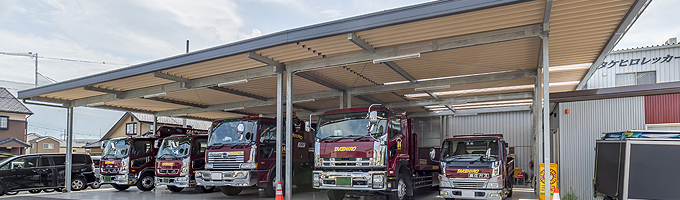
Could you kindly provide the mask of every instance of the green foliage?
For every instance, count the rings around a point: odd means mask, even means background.
[[[575,195],[573,190],[571,187],[569,192],[562,196],[561,195],[561,200],[579,200],[580,198],[579,196]]]

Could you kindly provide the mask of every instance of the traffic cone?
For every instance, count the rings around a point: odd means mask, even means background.
[[[559,191],[557,187],[556,187],[554,191],[553,197],[552,200],[560,200]]]
[[[281,183],[282,182],[278,181],[276,193],[275,200],[283,200],[283,196],[282,192]]]

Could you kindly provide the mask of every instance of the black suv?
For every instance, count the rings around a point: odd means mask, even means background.
[[[48,191],[55,190],[59,191],[64,189],[65,185],[65,169],[66,153],[55,153],[53,154],[36,154],[22,155],[6,159],[0,162],[0,195],[16,193],[18,191],[22,191],[26,190],[32,193],[39,192],[42,190]],[[95,183],[94,165],[91,157],[87,154],[73,154],[73,161],[71,177],[72,177],[71,188],[73,191],[84,189],[90,184]]]

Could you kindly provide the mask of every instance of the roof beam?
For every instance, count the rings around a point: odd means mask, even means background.
[[[529,106],[512,106],[510,107],[499,107],[487,108],[471,109],[459,110],[455,113],[451,111],[445,111],[425,112],[407,113],[407,117],[422,117],[443,116],[449,115],[458,116],[464,116],[475,115],[485,113],[511,112],[520,111],[528,111],[532,108]]]
[[[445,98],[438,100],[427,100],[406,102],[390,103],[385,105],[390,108],[394,108],[417,107],[431,105],[445,105],[462,104],[472,102],[494,101],[505,100],[520,99],[533,98],[533,92],[519,92],[517,93],[493,94],[489,95],[469,96],[463,97]]]
[[[271,66],[265,66],[256,68],[234,72],[199,78],[191,79],[194,88],[207,87],[216,85],[220,83],[266,77],[272,76],[276,74],[276,68]],[[182,83],[176,82],[149,87],[125,91],[123,93],[123,99],[132,99],[141,97],[152,94],[156,94],[164,92],[169,93],[185,90],[188,88],[182,87]],[[73,107],[83,106],[92,103],[117,101],[122,99],[117,98],[115,94],[107,94],[102,95],[73,100]]]
[[[628,28],[632,25],[642,12],[648,5],[652,1],[642,0],[637,0],[633,5],[615,31],[611,36],[607,42],[605,46],[600,52],[598,56],[592,64],[587,72],[581,80],[577,86],[575,90],[582,90],[585,86],[590,77],[591,77],[605,58],[613,49],[618,42],[623,36],[627,32]]]
[[[175,100],[171,99],[156,97],[152,97],[148,98],[143,98],[145,99],[157,101],[162,102],[175,104],[187,106],[202,108],[205,108],[206,106],[207,105],[203,105],[189,102]]]
[[[374,54],[367,52],[361,52],[316,59],[287,64],[286,67],[295,72],[320,68],[368,62],[375,59],[379,59],[410,55],[414,54],[453,49],[486,44],[537,37],[541,36],[541,24],[523,26],[505,29],[448,38],[415,43],[386,48],[377,49]]]
[[[383,64],[387,65],[387,66],[400,75],[412,83],[417,83],[418,81],[408,73],[400,67],[395,63],[391,61],[387,62],[383,62]]]
[[[432,80],[422,81],[415,83],[405,83],[385,85],[371,86],[349,89],[348,92],[355,94],[366,94],[390,92],[419,88],[436,87],[446,85],[455,85],[475,83],[509,80],[527,78],[536,78],[536,69],[528,69],[526,70],[519,70],[502,72],[473,75],[457,77],[452,77]]]
[[[301,77],[316,83],[338,91],[345,92],[349,89],[348,88],[340,84],[330,81],[327,79],[317,75],[311,72],[305,71],[301,72],[296,73],[297,76]],[[382,102],[374,98],[362,95],[356,95],[354,97],[366,102],[373,103],[382,103]]]
[[[36,97],[32,97],[28,98],[29,100],[43,102],[55,103],[62,104],[61,108],[62,107],[69,107],[72,103],[71,101],[59,99],[47,98],[43,97],[39,97],[35,96]]]
[[[124,96],[124,92],[120,91],[103,88],[96,87],[90,86],[86,86],[82,88],[85,90],[100,92],[112,94],[115,94],[116,96],[116,98],[122,99]]]
[[[171,75],[166,73],[158,72],[153,72],[152,75],[154,77],[160,78],[177,82],[179,82],[181,83],[181,87],[186,88],[192,88],[192,80],[178,76]]]
[[[364,40],[360,38],[360,37],[353,33],[349,33],[348,36],[348,40],[353,43],[367,52],[371,53],[375,53],[376,51],[376,49],[371,45]]]
[[[236,95],[265,101],[269,98],[263,96],[257,95],[251,93],[245,92],[238,90],[226,87],[212,86],[211,87],[207,87],[210,89]]]
[[[248,116],[252,115],[256,115],[256,114],[243,111],[234,110],[232,111],[222,111],[225,112],[236,114],[246,115]]]
[[[281,73],[281,72],[285,71],[285,66],[284,64],[274,60],[266,57],[254,52],[248,52],[246,56],[249,58],[254,60],[268,65],[273,66],[277,68],[277,73]]]
[[[272,105],[276,105],[276,98],[269,98],[266,100],[252,100],[226,103],[222,104],[210,105],[205,108],[185,108],[172,110],[162,111],[157,112],[157,115],[162,116],[167,116],[181,114],[188,114],[204,112],[214,111],[237,108],[244,108],[261,106]],[[324,91],[309,93],[299,94],[293,95],[292,101],[298,101],[310,99],[322,99],[326,98],[339,97],[341,93],[340,91],[328,90]]]

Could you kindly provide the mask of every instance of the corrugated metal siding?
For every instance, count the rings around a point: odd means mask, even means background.
[[[635,97],[560,103],[559,108],[559,139],[560,143],[559,148],[560,155],[559,166],[560,187],[562,191],[568,191],[573,190],[575,195],[579,196],[582,199],[594,199],[592,185],[593,174],[595,155],[595,142],[604,132],[637,129],[641,130],[645,128],[645,124],[644,97]],[[565,114],[565,109],[570,109],[569,114]]]
[[[604,60],[603,65],[606,64],[606,66],[595,71],[592,77],[587,81],[587,89],[614,87],[616,86],[616,74],[632,72],[649,71],[656,71],[657,83],[680,81],[680,57],[680,45],[675,45],[677,46],[666,48],[657,48],[634,50],[629,50],[619,53],[615,52],[607,56]],[[637,65],[630,65],[631,59],[641,59]],[[670,62],[664,62],[664,58],[671,55]],[[650,62],[641,65],[643,58]],[[622,59],[624,62],[624,66],[621,66]],[[603,72],[608,75],[603,76]],[[614,61],[614,65],[610,64]]]
[[[414,118],[413,123],[413,132],[418,133],[419,138],[418,145],[420,147],[440,147],[442,140],[442,131],[440,117],[428,117],[424,118]]]
[[[515,166],[521,168],[525,171],[530,172],[529,167],[529,163],[531,159],[532,131],[532,114],[528,111],[523,111],[519,112],[489,113],[470,116],[448,117],[448,133],[447,138],[456,135],[464,135],[476,133],[502,133],[509,146],[514,146],[516,155]]]
[[[645,96],[645,123],[648,124],[675,123],[680,123],[680,94],[676,93],[677,94],[667,94],[659,95]]]

